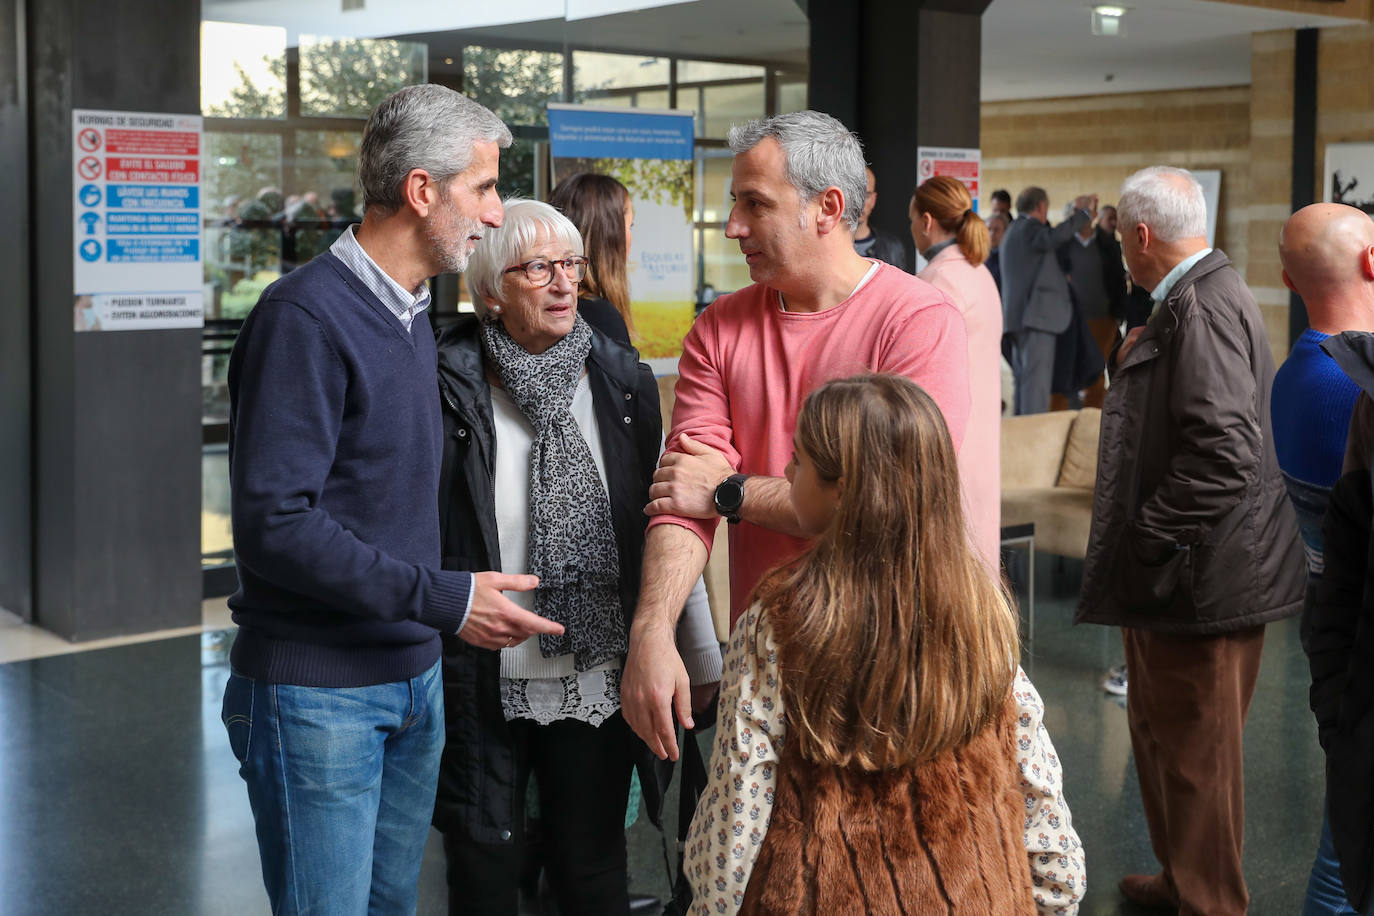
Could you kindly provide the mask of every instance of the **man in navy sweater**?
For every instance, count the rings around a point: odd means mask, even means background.
[[[514,605],[500,591],[533,589],[535,577],[441,570],[437,496],[442,432],[427,277],[463,269],[485,226],[500,226],[503,211],[495,189],[500,148],[510,146],[511,133],[493,113],[448,88],[422,84],[402,89],[377,106],[364,131],[358,162],[366,216],[322,254],[266,289],[240,332],[229,366],[232,516],[240,589],[229,601],[238,630],[222,713],[254,813],[264,879],[274,913],[398,914],[415,912],[418,878],[445,736],[440,667],[441,631],[491,650],[563,628]]]

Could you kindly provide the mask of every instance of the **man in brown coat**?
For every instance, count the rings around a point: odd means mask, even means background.
[[[1127,875],[1120,883],[1121,893],[1134,902],[1212,916],[1244,913],[1249,899],[1241,870],[1244,809],[1242,734],[1260,663],[1265,623],[1299,613],[1302,607],[1305,567],[1295,516],[1285,492],[1272,441],[1269,396],[1274,367],[1261,313],[1225,254],[1206,246],[1206,205],[1199,183],[1185,170],[1157,167],[1139,171],[1125,182],[1119,205],[1123,252],[1132,277],[1151,292],[1156,308],[1145,326],[1133,329],[1109,361],[1110,381],[1103,409],[1094,510],[1077,621],[1122,626],[1129,681],[1127,714],[1152,847],[1162,867],[1157,875]]]

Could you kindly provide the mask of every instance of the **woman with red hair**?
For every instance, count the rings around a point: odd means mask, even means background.
[[[946,176],[937,176],[916,187],[909,208],[912,235],[917,249],[929,263],[917,276],[940,289],[964,315],[967,330],[971,403],[967,429],[958,455],[970,533],[976,548],[993,571],[1000,567],[1000,452],[1002,303],[996,283],[984,263],[991,248],[987,226],[974,210],[971,196],[962,182]]]

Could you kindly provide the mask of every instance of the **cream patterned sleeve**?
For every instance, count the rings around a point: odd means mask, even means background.
[[[1086,889],[1085,859],[1079,838],[1072,825],[1070,812],[1063,793],[1061,765],[1044,724],[1044,703],[1022,669],[1018,667],[1013,689],[1018,708],[1016,736],[1021,783],[1025,807],[1024,843],[1029,857],[1035,902],[1040,916],[1075,915]]]
[[[699,800],[686,843],[685,871],[694,891],[693,916],[719,916],[737,913],[769,822],[777,777],[777,767],[785,726],[777,673],[777,646],[767,616],[755,605],[737,622],[725,656],[714,747],[708,767],[708,783]]]

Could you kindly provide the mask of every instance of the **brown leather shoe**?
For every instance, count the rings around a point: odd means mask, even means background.
[[[1178,897],[1161,873],[1153,875],[1136,874],[1123,877],[1119,883],[1119,889],[1122,895],[1132,902],[1144,906],[1177,910],[1179,903]]]

